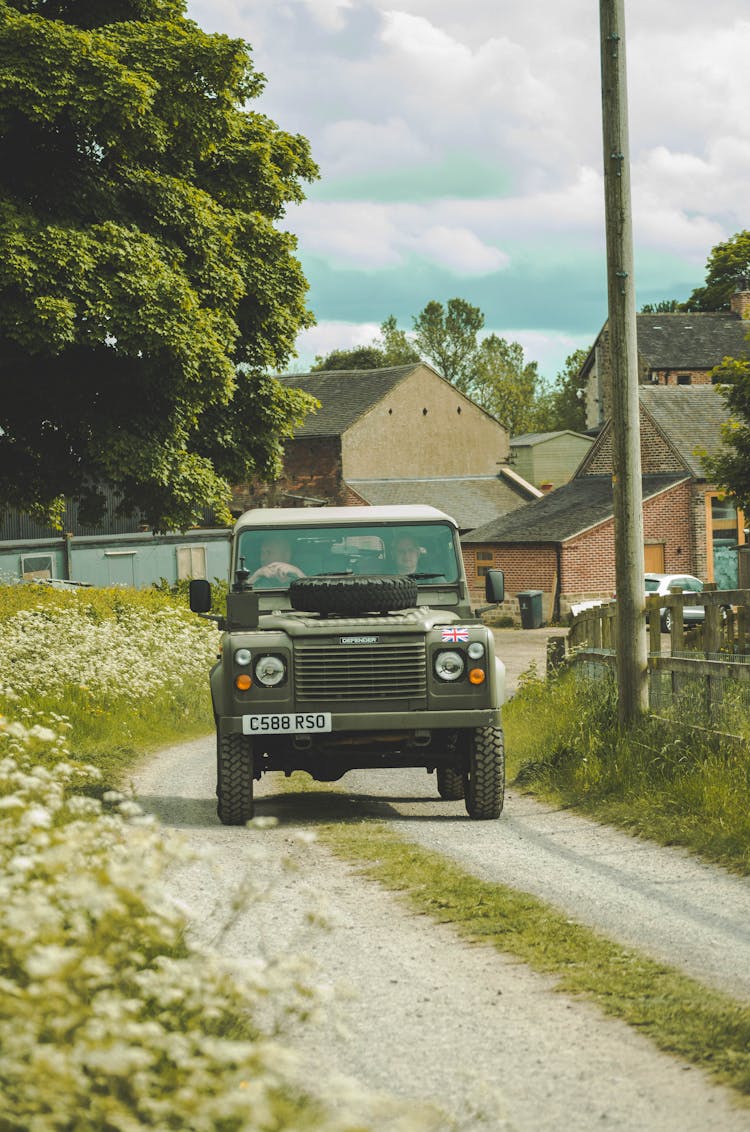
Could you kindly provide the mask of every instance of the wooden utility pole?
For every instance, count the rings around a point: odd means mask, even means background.
[[[613,486],[617,608],[617,666],[620,723],[627,727],[648,707],[647,652],[644,606],[644,563],[637,353],[627,102],[624,0],[600,0],[601,73],[608,294],[608,318],[611,376],[611,408],[613,443]]]

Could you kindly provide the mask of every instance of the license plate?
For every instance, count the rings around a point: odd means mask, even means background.
[[[287,734],[331,732],[331,713],[284,713],[281,714],[243,715],[243,734]]]

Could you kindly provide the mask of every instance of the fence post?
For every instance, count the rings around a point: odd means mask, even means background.
[[[710,654],[718,654],[720,646],[720,610],[718,605],[714,603],[707,603],[704,607],[704,616],[703,639],[704,653],[708,659]]]

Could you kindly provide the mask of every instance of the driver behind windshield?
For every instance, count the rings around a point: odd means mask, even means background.
[[[263,539],[260,548],[260,567],[247,579],[254,588],[266,588],[287,585],[292,579],[305,577],[304,572],[292,562],[292,540],[287,536],[273,534]]]

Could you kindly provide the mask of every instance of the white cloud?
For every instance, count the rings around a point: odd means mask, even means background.
[[[510,261],[509,256],[500,249],[486,245],[472,232],[465,228],[438,225],[428,228],[412,242],[414,250],[419,256],[439,266],[447,267],[462,276],[481,274],[488,274],[506,267]]]
[[[347,268],[340,309],[350,310],[353,273],[363,271],[363,294],[371,294],[368,273],[386,268],[397,274],[404,309],[419,310],[425,299],[413,268],[415,259],[455,279],[456,295],[467,280],[502,270],[505,280],[518,271],[549,281],[566,266],[603,260],[604,232],[598,18],[593,0],[536,0],[536,4],[503,0],[313,0],[189,0],[189,13],[208,29],[246,37],[269,83],[259,108],[286,129],[307,135],[323,173],[325,197],[288,210],[287,226],[298,235],[301,258],[315,256],[334,268]],[[747,202],[750,197],[750,113],[747,72],[750,49],[750,13],[735,0],[628,0],[626,18],[630,131],[636,253],[649,261],[649,288],[658,289],[658,264],[670,265],[665,285],[699,283],[712,246],[748,225]],[[491,200],[480,182],[472,199],[442,186],[433,171],[448,169],[465,154],[468,168],[502,170],[504,189]],[[319,317],[336,326],[335,270]],[[337,182],[347,187],[350,199],[336,198]],[[411,173],[420,174],[414,193],[408,193]],[[529,310],[529,326],[538,324],[538,312]],[[601,271],[588,289],[600,288]]]
[[[394,116],[380,122],[372,122],[362,119],[341,119],[322,129],[321,134],[322,148],[326,154],[323,164],[323,174],[332,177],[360,176],[365,173],[376,172],[401,166],[413,167],[430,159],[430,149],[420,137],[402,117]]]
[[[370,344],[379,335],[380,327],[379,323],[368,322],[356,323],[337,320],[320,321],[316,326],[302,331],[297,338],[296,344],[299,360],[294,368],[304,367],[298,372],[304,372],[313,364],[316,356],[324,356],[336,349],[347,349]]]

